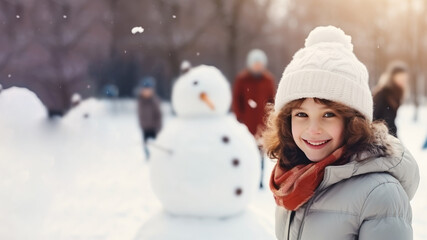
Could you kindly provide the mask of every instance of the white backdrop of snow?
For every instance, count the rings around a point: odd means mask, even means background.
[[[141,138],[133,108],[136,104],[131,101],[125,101],[120,104],[123,108],[114,115],[111,111],[112,102],[93,100],[94,104],[86,109],[90,112],[90,120],[83,117],[84,111],[75,109],[68,114],[75,115],[74,123],[68,116],[62,121],[47,121],[45,110],[31,93],[11,88],[3,91],[0,95],[0,221],[0,239],[141,239],[142,232],[160,233],[158,240],[168,239],[167,228],[171,217],[161,213],[161,206],[154,194],[149,183],[149,166],[143,156]],[[414,239],[419,240],[427,239],[427,152],[420,149],[427,135],[427,107],[421,107],[419,120],[415,123],[412,119],[414,112],[414,106],[403,106],[398,113],[399,136],[417,160],[421,170],[421,180],[419,188],[412,202]],[[222,233],[210,230],[222,225],[221,229],[230,235],[239,234],[239,239],[260,239],[247,232],[247,228],[239,228],[239,222],[256,222],[251,228],[265,227],[259,231],[274,234],[274,201],[269,190],[260,190],[255,196],[254,201],[250,204],[247,218],[233,218],[236,222],[208,220],[215,223],[208,224],[192,219],[177,220],[183,227],[181,235],[190,234],[198,236],[209,231],[209,239],[224,239]],[[170,105],[165,104],[163,108],[166,124],[171,116]],[[273,163],[267,160],[266,172],[270,173]],[[189,221],[194,221],[193,229],[184,229]],[[21,113],[14,106],[24,106],[27,112]],[[22,114],[27,114],[34,117],[22,118]],[[269,179],[269,174],[265,175],[265,181]],[[87,104],[83,100],[82,107]],[[40,106],[34,108],[28,106]]]

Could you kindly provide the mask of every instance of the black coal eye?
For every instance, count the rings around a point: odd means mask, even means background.
[[[198,85],[198,81],[196,79],[193,83],[193,85],[196,85],[194,86]]]

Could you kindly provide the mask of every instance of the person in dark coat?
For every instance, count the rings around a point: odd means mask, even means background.
[[[399,62],[394,62],[389,65],[387,70],[381,77],[377,87],[374,91],[373,99],[374,103],[374,120],[383,120],[388,125],[389,131],[393,136],[397,137],[397,128],[395,124],[396,115],[399,108],[404,98],[405,92],[407,89],[409,78],[409,73],[406,64]]]
[[[147,158],[149,158],[149,154],[147,146],[147,140],[150,138],[156,138],[157,134],[160,130],[162,125],[162,115],[160,107],[160,100],[154,91],[154,84],[155,86],[154,78],[148,77],[143,79],[140,83],[140,89],[138,95],[138,111],[139,123],[142,130],[143,131],[144,147]]]
[[[267,56],[262,50],[254,49],[249,52],[247,59],[247,68],[245,69],[236,77],[233,88],[233,94],[232,109],[235,114],[238,121],[246,125],[254,137],[259,140],[261,136],[261,133],[265,127],[266,107],[266,103],[273,103],[275,95],[276,86],[275,81],[271,73],[266,69],[267,61]],[[260,188],[263,188],[263,184],[262,180],[263,176],[264,160],[263,152],[260,147],[261,156],[262,154],[261,169],[261,177]]]

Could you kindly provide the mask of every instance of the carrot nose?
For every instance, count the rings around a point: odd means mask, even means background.
[[[200,99],[206,103],[209,107],[211,110],[215,110],[215,106],[214,105],[205,92],[202,92],[200,95]]]

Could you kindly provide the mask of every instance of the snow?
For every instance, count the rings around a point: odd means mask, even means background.
[[[139,33],[143,33],[144,32],[144,28],[143,28],[140,26],[136,27],[133,27],[131,31],[133,35],[134,34]]]
[[[419,186],[414,198],[411,203],[413,214],[413,219],[414,239],[416,240],[427,239],[427,194],[427,150],[422,151],[422,147],[427,137],[427,106],[423,106],[419,111],[419,119],[415,122],[413,118],[415,110],[414,106],[404,106],[399,109],[398,115],[396,120],[396,124],[398,127],[398,136],[416,159],[419,166],[421,178]]]
[[[71,101],[74,105],[75,104],[81,101],[82,99],[81,95],[77,93],[74,93],[71,97]]]
[[[180,68],[181,72],[182,70],[186,70],[191,68],[191,63],[187,60],[185,60],[181,62]]]
[[[272,229],[268,218],[264,218],[251,211],[246,211],[239,215],[229,218],[224,219],[200,218],[191,218],[171,216],[165,213],[160,213],[156,215],[140,229],[135,239],[145,239],[143,240],[158,239],[185,240],[192,239],[215,240],[258,239],[275,239],[274,234],[274,229]]]
[[[274,201],[268,189],[258,190],[249,206],[249,210],[235,218],[219,220],[179,218],[165,214],[158,199],[154,194],[149,179],[149,163],[144,158],[140,134],[134,110],[135,104],[132,100],[119,101],[117,105],[113,101],[92,99],[84,101],[63,119],[47,120],[45,111],[33,94],[24,89],[9,88],[0,93],[0,223],[0,239],[121,239],[140,239],[158,233],[158,240],[168,239],[169,230],[184,239],[190,234],[198,239],[273,239],[274,229]],[[414,107],[405,105],[399,112],[397,122],[401,139],[418,161],[422,178],[417,193],[412,201],[414,240],[427,239],[427,160],[427,151],[420,150],[427,134],[427,107],[421,108],[418,122],[413,121]],[[166,124],[172,119],[170,106],[166,103],[163,107]],[[272,162],[266,161],[266,173],[271,172]],[[88,119],[83,116],[86,112],[90,114]],[[25,111],[19,108],[26,105]],[[270,177],[266,174],[265,181]]]
[[[257,105],[256,101],[255,101],[251,99],[248,100],[248,105],[252,108],[256,108],[257,106]]]
[[[12,128],[16,128],[18,126],[14,126],[15,119],[2,117],[5,116],[13,116],[13,118],[22,119],[26,119],[25,125],[34,123],[36,121],[43,119],[46,115],[46,109],[38,98],[34,93],[27,89],[23,88],[12,87],[6,90],[3,90],[0,95],[0,102],[1,116],[2,120],[8,122]]]

